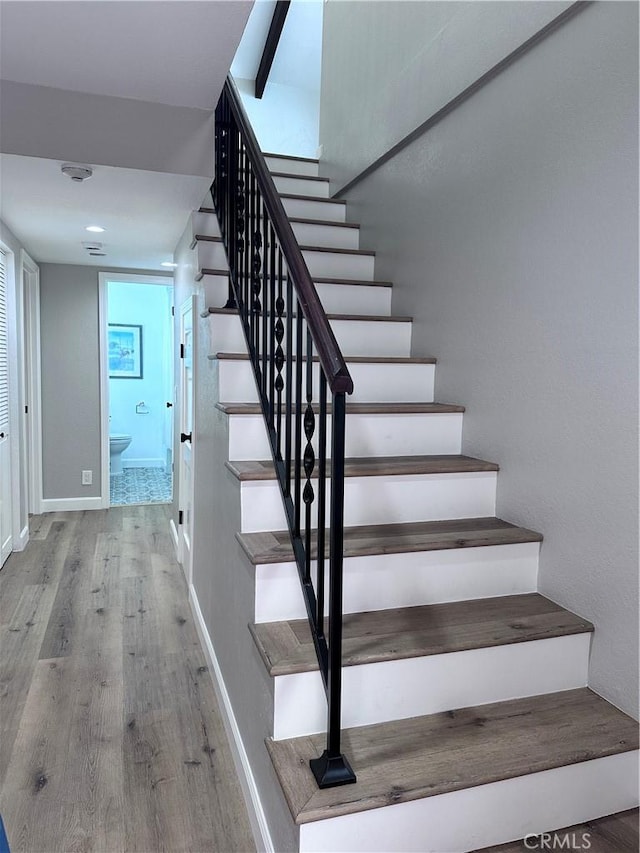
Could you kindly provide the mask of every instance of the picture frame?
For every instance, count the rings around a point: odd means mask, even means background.
[[[109,378],[136,379],[143,379],[142,325],[126,324],[110,324],[108,326],[108,356]]]

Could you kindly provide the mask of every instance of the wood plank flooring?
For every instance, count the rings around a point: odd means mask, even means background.
[[[31,539],[25,552],[12,554],[0,573],[0,807],[13,853],[231,853],[252,853],[255,849],[244,804],[212,684],[193,623],[181,568],[174,561],[166,506],[134,506],[82,513],[54,513],[32,518]]]
[[[474,853],[525,853],[525,851],[561,850],[570,851],[590,851],[590,853],[636,853],[639,849],[639,835],[638,826],[639,812],[636,808],[582,824],[562,829],[537,838],[530,837],[521,841],[482,849]]]

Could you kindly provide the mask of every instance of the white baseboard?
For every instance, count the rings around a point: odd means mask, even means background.
[[[173,518],[169,522],[169,526],[171,538],[173,543],[176,559],[178,563],[182,564],[181,554],[180,543],[178,531]]]
[[[234,761],[247,807],[250,822],[258,853],[274,853],[274,847],[256,784],[218,661],[199,604],[194,585],[189,586],[189,600],[203,651],[208,662]]]
[[[22,530],[17,538],[17,541],[14,541],[14,551],[23,551],[26,547],[28,543],[29,539],[29,528],[27,523]]]
[[[155,458],[122,458],[122,464],[123,468],[165,468],[166,464],[166,460],[159,457]]]
[[[41,503],[41,513],[52,512],[96,510],[105,508],[101,497],[89,497],[85,498],[77,497],[75,498],[43,499]]]

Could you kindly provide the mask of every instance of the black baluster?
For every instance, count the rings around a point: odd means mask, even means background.
[[[270,335],[268,335],[269,311],[269,298],[270,290],[268,286],[268,263],[270,256],[268,248],[269,244],[268,237],[268,223],[266,207],[263,202],[262,209],[262,253],[263,261],[262,284],[262,303],[263,311],[262,334],[262,393],[264,398],[268,401],[270,396],[267,391],[268,373],[268,362],[269,350],[268,345],[271,339]],[[269,403],[269,412],[271,407]],[[272,311],[273,305],[270,306]]]
[[[324,372],[319,365],[319,424],[318,447],[318,507],[317,530],[317,572],[316,595],[317,602],[316,621],[318,636],[323,638],[324,634],[325,569],[325,535],[326,513],[326,453],[327,397],[327,384]]]
[[[346,758],[341,752],[341,692],[342,670],[342,604],[343,570],[344,486],[345,436],[345,393],[335,393],[332,402],[332,432],[330,542],[329,636],[329,650],[327,688],[328,711],[327,748],[319,758],[310,760],[310,766],[320,788],[329,787],[356,782],[356,777]]]
[[[302,495],[305,506],[305,582],[311,582],[311,549],[312,527],[312,506],[315,496],[311,480],[315,465],[315,456],[312,444],[315,428],[315,416],[312,403],[313,385],[313,363],[312,359],[313,349],[311,334],[307,327],[306,370],[306,396],[307,404],[304,416],[304,431],[307,442],[304,453],[304,469],[306,480]]]
[[[302,457],[302,413],[303,403],[302,394],[303,372],[303,316],[300,304],[296,299],[296,339],[295,350],[296,366],[294,418],[295,422],[294,471],[294,534],[299,536],[301,531],[301,479]]]
[[[282,267],[282,254],[278,249],[277,258],[277,279],[278,293],[275,303],[276,320],[274,330],[276,344],[273,363],[276,373],[273,385],[276,392],[276,424],[277,446],[277,457],[282,459],[282,393],[284,386],[282,371],[285,361],[282,346],[285,330],[284,324],[282,319],[285,306],[283,296]]]
[[[285,461],[286,467],[285,496],[291,496],[292,454],[292,430],[293,390],[293,289],[291,277],[287,269],[286,302],[286,343],[285,347],[286,361],[285,398],[286,402],[285,411]]]
[[[275,235],[273,229],[269,223],[269,255],[270,259],[269,268],[270,301],[271,307],[270,340],[270,348],[271,356],[269,364],[270,414],[270,419],[275,430],[275,414],[276,400],[275,377],[275,358],[276,352],[275,325],[277,321],[276,298],[276,252]],[[276,449],[277,455],[280,455],[280,438],[277,434]]]

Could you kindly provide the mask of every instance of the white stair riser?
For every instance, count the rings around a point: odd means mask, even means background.
[[[307,179],[303,176],[282,176],[274,175],[273,178],[275,186],[279,193],[291,194],[305,196],[309,196],[326,199],[329,197],[329,183],[325,181],[311,180]]]
[[[350,477],[345,479],[345,525],[349,526],[491,516],[495,515],[496,474],[492,472],[420,476]],[[246,481],[241,483],[241,532],[252,532],[281,530],[287,527],[278,484],[274,481]],[[327,486],[327,506],[330,498],[330,482]],[[315,527],[315,514],[311,522]]]
[[[318,176],[319,165],[317,162],[302,160],[297,160],[274,156],[266,156],[266,160],[268,167],[271,172],[276,172],[310,176]]]
[[[536,592],[539,544],[534,542],[481,547],[348,557],[344,558],[344,613],[351,613]],[[255,623],[307,618],[296,564],[292,563],[259,564],[255,568]]]
[[[406,357],[410,355],[411,337],[411,323],[376,320],[353,320],[331,319],[330,324],[340,348],[344,356],[363,356]],[[238,315],[213,315],[209,317],[212,352],[246,352],[245,341]]]
[[[198,235],[213,236],[220,237],[221,235],[218,223],[217,216],[213,213],[194,211],[192,214],[192,240]]]
[[[345,254],[307,250],[303,250],[303,255],[312,277],[326,278],[349,279],[360,281],[373,281],[374,273],[374,256],[370,255]],[[198,269],[227,269],[226,255],[222,243],[206,241],[198,241],[197,246],[197,259]]]
[[[227,270],[228,268],[225,250],[221,242],[200,241],[196,244],[197,258],[197,268],[201,270],[206,268],[220,270]]]
[[[391,315],[391,307],[392,287],[356,284],[335,284],[319,282],[315,286],[325,311],[330,314],[360,314],[365,310],[368,315],[387,317]]]
[[[282,201],[285,211],[289,217],[296,218],[314,219],[323,221],[342,222],[346,221],[346,204],[338,204],[321,199],[315,200],[292,198],[283,198]]]
[[[319,282],[315,286],[325,311],[330,314],[357,314],[365,306],[369,315],[389,317],[391,312],[391,288],[371,285],[355,284],[336,284]],[[208,295],[207,307],[224,307],[227,301],[228,283],[227,276],[213,276],[207,275],[202,278]]]
[[[302,253],[312,277],[348,279],[367,281],[373,281],[375,257],[373,255],[345,254],[326,252],[319,252],[307,249],[303,249]],[[362,313],[367,313],[364,302]]]
[[[578,763],[480,786],[305,824],[300,827],[300,853],[369,853],[373,850],[400,850],[404,853],[460,853],[523,838],[528,835],[580,824],[588,820],[638,807],[638,751],[633,751]],[[562,843],[566,846],[566,839],[560,833],[555,849]],[[539,842],[534,845],[531,838],[531,849],[543,850]]]
[[[205,291],[206,307],[221,308],[227,304],[229,291],[229,279],[228,275],[207,275],[202,276],[201,283]]]
[[[435,368],[435,364],[349,363],[348,368],[354,383],[354,393],[348,397],[349,402],[429,402],[433,401]],[[226,403],[257,402],[258,398],[251,363],[247,360],[232,360],[222,359],[219,366],[219,398]],[[314,401],[317,397],[319,365],[314,363]]]
[[[352,414],[347,411],[346,440],[346,457],[379,457],[401,455],[459,454],[461,450],[462,426],[463,413],[431,414]],[[229,459],[238,461],[245,460],[258,460],[271,457],[263,418],[261,414],[251,415],[229,415]],[[327,427],[327,454],[331,445],[331,427]],[[317,429],[312,444],[317,451]]]
[[[343,667],[342,726],[346,728],[435,713],[460,708],[584,687],[587,683],[590,633],[568,636],[368,664]],[[326,731],[326,697],[319,671],[279,676],[275,677],[274,716],[274,740]]]
[[[291,222],[292,229],[300,245],[308,245],[347,249],[359,249],[359,229],[332,224],[323,225],[299,222]]]

